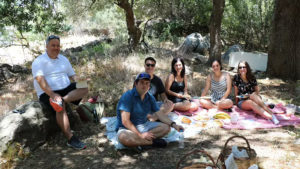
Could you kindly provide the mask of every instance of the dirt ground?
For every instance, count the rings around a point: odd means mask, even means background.
[[[132,150],[128,150],[116,151],[112,145],[108,141],[105,136],[105,128],[99,125],[89,124],[80,130],[75,132],[88,145],[87,149],[79,151],[68,148],[62,134],[58,134],[47,143],[39,148],[25,160],[19,160],[13,168],[22,168],[26,169],[33,168],[53,169],[64,168],[87,168],[91,169],[104,168],[144,169],[165,169],[176,168],[176,163],[187,153],[195,149],[201,149],[206,151],[216,160],[225,142],[230,136],[241,135],[247,138],[250,144],[251,148],[255,149],[258,157],[258,162],[261,168],[270,169],[295,169],[300,168],[300,145],[294,145],[295,138],[289,132],[300,131],[300,128],[288,127],[264,130],[225,130],[220,128],[205,130],[193,138],[185,140],[185,149],[179,149],[177,143],[170,143],[167,148],[159,149],[151,149],[142,151]],[[245,142],[241,139],[234,139],[234,142],[231,142],[230,145],[237,145],[246,146]],[[194,156],[189,159],[199,159],[201,156]]]
[[[159,149],[151,149],[140,151],[134,149],[128,150],[116,151],[105,135],[105,127],[98,124],[85,124],[79,128],[73,129],[76,135],[88,145],[87,149],[79,151],[66,147],[66,141],[62,133],[58,133],[51,138],[43,145],[37,149],[25,158],[15,158],[12,168],[28,169],[35,168],[51,169],[72,168],[80,168],[90,169],[107,168],[142,169],[164,169],[176,168],[176,163],[187,153],[195,149],[201,149],[207,151],[213,158],[216,161],[219,154],[228,138],[235,135],[241,135],[247,138],[251,147],[257,152],[259,168],[270,169],[300,169],[300,145],[294,144],[295,140],[300,138],[300,126],[295,127],[291,126],[273,129],[245,130],[227,130],[219,128],[204,130],[193,138],[185,139],[185,149],[179,149],[177,143],[170,143],[167,148]],[[281,102],[286,103],[290,102],[299,105],[299,102],[293,98],[299,98],[295,93],[295,83],[273,78],[269,78],[263,72],[256,75],[264,98],[271,102],[276,103]],[[18,84],[13,84],[1,89],[0,97],[7,102],[0,105],[1,110],[10,110],[17,105],[22,104],[27,101],[37,99],[32,86],[32,77],[30,77],[20,79]],[[190,82],[190,92],[193,96],[200,95],[200,91],[204,84],[205,78],[208,74],[209,68],[204,65],[196,65],[190,67],[193,73],[189,75]],[[166,59],[162,57],[158,59],[157,74],[164,79],[169,71],[169,67],[163,65],[169,65],[171,59]],[[131,66],[137,70],[132,73],[143,69],[143,58],[137,56],[130,59],[133,61]],[[245,146],[245,141],[236,138],[231,144]],[[199,159],[199,156],[192,156],[185,162],[188,162]],[[0,166],[4,168],[5,159],[1,159]],[[140,61],[140,66],[137,67],[136,60]],[[123,75],[117,68],[116,73]],[[131,86],[132,82],[128,81],[127,86]],[[126,87],[121,87],[119,93]],[[131,62],[127,57],[127,63]],[[103,89],[104,91],[109,89]]]
[[[213,158],[216,161],[227,139],[232,136],[237,135],[241,135],[247,138],[251,147],[256,151],[258,158],[257,162],[261,168],[268,169],[296,169],[300,168],[300,145],[293,144],[300,135],[300,126],[295,127],[291,126],[273,129],[245,130],[227,130],[219,128],[204,130],[193,138],[185,139],[185,149],[178,149],[178,143],[170,143],[167,148],[159,149],[151,149],[140,151],[135,149],[118,151],[114,149],[114,147],[108,140],[105,135],[105,126],[90,123],[92,124],[85,124],[79,128],[73,129],[75,133],[88,145],[87,149],[79,151],[66,147],[66,141],[62,134],[58,133],[51,138],[47,142],[24,159],[17,159],[12,168],[28,169],[31,168],[57,169],[62,168],[85,168],[89,169],[106,168],[143,169],[164,169],[176,168],[176,163],[187,153],[195,149],[199,149],[207,151]],[[259,79],[262,90],[263,96],[276,103],[277,101],[271,98],[277,98],[282,101],[286,98],[291,98],[293,93],[283,93],[290,90],[288,83],[282,83],[276,79],[272,79],[267,81]],[[237,145],[246,146],[245,142],[240,139],[235,139],[230,145]],[[200,160],[200,156],[189,156],[187,162]],[[284,86],[288,88],[283,91],[278,90]],[[193,79],[202,78],[194,75]],[[194,85],[199,84],[196,81]]]

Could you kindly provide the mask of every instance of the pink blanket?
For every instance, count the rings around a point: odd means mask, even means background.
[[[233,106],[232,111],[233,112],[226,112],[230,115],[232,114],[231,113],[235,112],[239,113],[239,116],[237,124],[228,123],[223,126],[224,129],[246,129],[267,128],[275,128],[285,126],[294,125],[299,125],[300,123],[300,118],[296,116],[292,115],[291,117],[287,117],[285,113],[286,109],[282,104],[278,104],[271,110],[273,111],[280,122],[277,126],[271,121],[267,120],[256,114],[252,111],[247,111],[239,109],[237,106]],[[197,111],[191,112],[181,112],[175,111],[176,114],[181,115],[192,116],[203,113],[207,112],[207,110],[202,108],[203,107],[199,107]],[[198,102],[195,103],[199,104]]]
[[[238,112],[239,114],[238,124],[234,124],[228,123],[230,124],[224,124],[223,128],[228,129],[246,129],[265,128],[275,128],[284,126],[295,125],[299,125],[300,123],[300,118],[293,115],[291,117],[287,117],[285,113],[281,113],[284,112],[285,108],[280,106],[280,107],[276,105],[276,107],[271,111],[275,112],[280,113],[282,114],[275,114],[276,116],[280,122],[277,126],[271,121],[265,119],[258,115],[257,115],[252,111],[248,111],[242,110],[235,106],[232,108],[233,112]],[[227,113],[230,114],[232,113]]]

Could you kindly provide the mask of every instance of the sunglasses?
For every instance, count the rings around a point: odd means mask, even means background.
[[[155,64],[146,64],[147,67],[151,67],[149,66],[154,67],[155,67]]]
[[[248,67],[244,66],[242,66],[237,68],[242,69],[244,68],[245,69]]]

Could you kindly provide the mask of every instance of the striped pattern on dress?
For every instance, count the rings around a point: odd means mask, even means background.
[[[212,74],[211,77],[211,97],[212,97],[211,101],[214,103],[219,100],[223,97],[227,89],[227,82],[225,74],[221,74],[224,76],[221,81],[216,81],[214,80]]]

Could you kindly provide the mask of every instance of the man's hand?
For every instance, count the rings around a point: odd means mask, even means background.
[[[54,100],[54,101],[58,101],[58,102],[62,101],[62,97],[58,94],[53,92],[50,96],[50,98]]]
[[[175,125],[171,126],[179,132],[180,130],[184,130],[184,129],[181,125],[173,124]]]
[[[149,132],[143,132],[145,133],[141,133],[140,137],[147,140],[151,141],[151,140],[155,139],[155,135],[154,137],[153,133]]]

